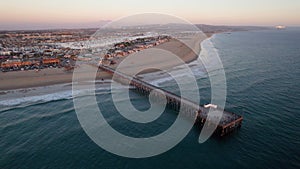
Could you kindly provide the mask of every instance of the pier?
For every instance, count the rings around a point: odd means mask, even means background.
[[[198,104],[188,100],[168,91],[158,87],[150,84],[135,77],[132,77],[120,72],[118,72],[111,68],[103,65],[99,65],[99,69],[103,70],[114,75],[120,83],[129,84],[134,87],[136,91],[140,93],[145,95],[149,95],[151,91],[155,90],[159,90],[163,92],[167,101],[167,106],[173,110],[178,111],[182,108],[184,111],[184,116],[192,118],[197,118],[193,120],[195,120],[196,124],[203,126],[206,121],[210,124],[214,123],[215,119],[208,119],[208,113],[210,109],[215,109],[211,107],[210,108],[206,108]],[[229,112],[220,110],[224,112],[220,121],[215,123],[217,126],[215,133],[220,136],[224,136],[240,128],[242,124],[243,117],[234,113]],[[156,92],[155,91],[154,96],[157,97],[158,103],[161,98],[162,93]]]

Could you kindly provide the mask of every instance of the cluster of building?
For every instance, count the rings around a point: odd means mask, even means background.
[[[29,31],[7,32],[0,32],[0,71],[16,71],[20,70],[41,69],[51,67],[61,67],[70,66],[80,53],[80,49],[73,49],[61,46],[59,43],[63,43],[77,41],[83,41],[88,40],[91,35],[95,31],[89,30],[54,30],[52,31],[35,31],[33,32]]]
[[[0,71],[5,72],[12,71],[37,70],[47,68],[59,68],[63,67],[68,70],[75,66],[75,61],[78,60],[89,61],[87,57],[90,52],[83,57],[82,52],[85,42],[89,42],[96,30],[92,29],[79,29],[75,30],[67,30],[23,31],[0,32]],[[101,55],[102,50],[95,53],[91,52],[96,56],[104,56],[101,62],[112,64],[116,62],[113,60],[117,57],[124,57],[128,55],[145,49],[150,48],[170,40],[169,36],[154,36],[138,37],[140,36],[144,36],[144,34],[138,34],[126,34],[130,40],[126,40],[115,44],[109,50],[105,50]],[[112,31],[113,32],[105,31],[101,37],[102,39],[116,37],[119,35]],[[68,44],[72,44],[75,43],[80,45],[75,47],[68,46]],[[92,47],[84,50],[90,50],[94,51],[96,50]],[[131,39],[131,38],[136,37],[138,38]]]
[[[120,57],[124,57],[130,54],[141,51],[145,49],[151,48],[155,46],[159,45],[166,42],[170,40],[172,38],[169,36],[156,36],[158,37],[153,37],[139,38],[134,40],[121,42],[116,44],[114,44],[113,48],[109,49],[102,60],[101,60],[99,64],[115,64],[114,59],[115,58]]]

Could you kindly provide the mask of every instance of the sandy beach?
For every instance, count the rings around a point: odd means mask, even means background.
[[[200,43],[207,38],[207,36],[196,39],[196,41],[189,41],[182,43],[185,40],[180,41],[173,39],[168,42],[162,44],[152,48],[143,50],[143,51],[137,53],[131,54],[138,59],[143,59],[142,65],[134,62],[130,63],[127,67],[142,69],[141,73],[146,73],[156,71],[158,70],[153,69],[143,69],[146,67],[159,67],[165,69],[171,68],[178,65],[183,63],[181,63],[171,60],[167,57],[162,56],[160,57],[155,57],[155,61],[152,57],[149,57],[149,55],[153,54],[151,50],[157,50],[166,51],[173,54],[177,56],[186,63],[193,61],[197,58],[200,51]],[[4,72],[6,73],[0,72],[0,91],[4,91],[18,89],[29,88],[59,84],[70,83],[72,82],[72,72],[67,72],[63,69],[55,68],[51,69],[43,69],[39,71],[26,71]],[[97,74],[96,80],[111,79],[111,75],[105,72],[99,70]],[[117,60],[117,64],[113,66],[115,68],[121,62],[126,58],[121,58]],[[87,74],[83,73],[79,76],[85,77]],[[127,72],[130,72],[130,69],[126,69]],[[193,50],[190,49],[193,48]]]

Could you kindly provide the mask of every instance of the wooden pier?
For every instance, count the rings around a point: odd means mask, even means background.
[[[135,77],[132,77],[117,71],[107,66],[101,65],[100,64],[99,68],[107,72],[113,74],[117,78],[120,83],[129,84],[135,87],[136,91],[142,94],[149,95],[151,91],[155,90],[159,90],[163,92],[167,101],[167,106],[177,111],[179,111],[183,107],[184,113],[187,117],[196,118],[196,124],[204,125],[206,121],[209,123],[214,123],[214,119],[208,119],[208,114],[209,110],[214,108],[206,108],[186,99],[179,96],[175,94],[158,87],[150,84]],[[224,111],[221,120],[217,123],[217,128],[215,134],[220,136],[224,136],[232,132],[241,127],[242,121],[243,121],[243,117],[239,115],[230,112]],[[158,92],[155,92],[154,95],[156,97],[158,102],[163,97],[160,97],[162,94]]]

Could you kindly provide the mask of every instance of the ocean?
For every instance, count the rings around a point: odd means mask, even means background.
[[[98,146],[89,138],[80,125],[75,112],[71,91],[57,91],[50,94],[7,100],[0,99],[0,169],[70,168],[74,169],[79,168],[89,169],[93,168],[114,169],[118,168],[129,169],[158,169],[170,168],[175,169],[216,168],[229,169],[239,168],[247,169],[260,168],[285,169],[300,168],[300,48],[300,28],[290,28],[285,30],[272,30],[224,33],[215,35],[210,39],[222,60],[227,80],[227,91],[226,110],[242,115],[244,119],[241,129],[222,139],[213,137],[201,145],[197,142],[201,130],[195,126],[180,143],[170,150],[157,156],[141,159],[134,159],[122,157],[109,153]],[[107,86],[96,90],[97,101],[100,105],[102,112],[113,128],[122,133],[132,137],[147,137],[157,135],[170,127],[178,115],[169,108],[155,121],[148,124],[139,124],[128,121],[117,112],[113,105],[110,91]],[[189,63],[196,76],[202,103],[210,103],[210,83],[205,70],[194,63]],[[158,85],[175,93],[179,93],[176,85],[170,78],[162,76],[157,79],[149,78],[152,84]],[[131,103],[141,110],[149,109],[149,102],[147,98],[131,91]],[[184,72],[178,72],[178,76],[184,76]],[[43,90],[43,88],[34,90]]]

